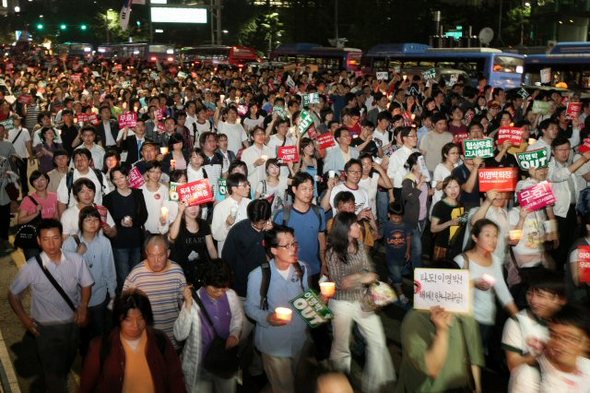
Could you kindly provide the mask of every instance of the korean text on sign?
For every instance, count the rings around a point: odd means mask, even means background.
[[[278,146],[277,158],[282,161],[286,163],[289,162],[298,162],[299,160],[299,153],[297,147],[298,146],[280,146],[279,148]]]
[[[483,158],[487,158],[494,157],[494,142],[492,138],[483,138],[485,139],[469,140],[463,140],[464,154],[466,159],[470,159],[478,157]]]
[[[524,189],[518,193],[518,200],[521,207],[526,208],[530,213],[544,208],[555,203],[556,199],[550,183],[545,181]]]
[[[435,306],[439,306],[450,312],[465,313],[471,313],[471,291],[470,274],[468,270],[464,269],[448,270],[450,269],[416,268],[414,271],[414,284],[415,288],[414,299],[414,309],[429,310]]]
[[[531,168],[543,168],[548,166],[548,155],[546,149],[542,148],[537,150],[529,151],[516,154],[516,158],[520,168],[524,170],[527,170]]]
[[[503,192],[507,192],[514,191],[518,180],[518,172],[517,168],[484,168],[479,170],[479,188],[480,192],[484,192],[492,190]]]
[[[179,200],[186,202],[188,206],[195,206],[200,204],[207,203],[213,201],[214,196],[212,190],[211,184],[210,184],[208,179],[203,179],[181,185],[176,188],[178,195]]]

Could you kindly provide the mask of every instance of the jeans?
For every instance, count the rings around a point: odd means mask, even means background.
[[[35,340],[37,351],[41,364],[45,381],[46,391],[50,393],[67,393],[67,379],[78,349],[78,344],[79,328],[73,323],[49,325],[46,326],[39,324],[39,336]]]
[[[380,318],[373,312],[364,312],[359,301],[348,301],[332,299],[329,304],[334,316],[333,323],[334,339],[330,359],[335,370],[346,373],[350,373],[351,363],[351,354],[349,345],[352,323],[356,323],[367,344],[366,362],[363,373],[362,391],[366,393],[377,393],[387,384],[396,380],[396,375],[388,349],[382,324]]]
[[[125,279],[134,266],[138,264],[141,260],[141,247],[135,248],[113,248],[113,253],[115,264],[117,279],[117,286],[116,293],[120,293]]]
[[[417,226],[413,229],[412,236],[412,248],[411,252],[412,266],[414,268],[419,268],[423,266],[422,259],[422,235],[424,231],[426,223],[426,220],[419,220]]]
[[[388,273],[388,277],[391,281],[392,284],[397,285],[401,285],[402,281],[402,269],[405,265],[405,261],[403,259],[401,260],[391,257],[386,257],[386,262]]]
[[[388,216],[389,196],[388,191],[379,191],[378,189],[376,196],[376,205],[377,213],[378,227],[381,234],[384,224],[389,220]]]

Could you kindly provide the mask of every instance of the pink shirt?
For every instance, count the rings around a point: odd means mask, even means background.
[[[52,192],[48,192],[46,198],[41,198],[35,193],[29,195],[22,200],[20,207],[20,209],[24,211],[29,214],[33,213],[37,210],[35,204],[31,201],[31,197],[35,199],[42,207],[42,218],[58,218],[57,203],[57,194]]]

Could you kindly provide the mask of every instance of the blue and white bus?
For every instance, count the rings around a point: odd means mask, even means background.
[[[433,48],[428,45],[413,43],[406,43],[402,44],[381,44],[373,47],[364,55],[363,64],[366,70],[372,72],[393,70],[399,68],[401,72],[417,72],[435,68],[439,70],[452,69],[466,72],[474,86],[477,84],[478,77],[483,75],[491,86],[507,89],[521,86],[524,68],[524,56],[519,54],[505,52],[492,48]]]
[[[345,48],[323,47],[314,43],[295,43],[291,44],[283,44],[270,53],[270,61],[281,62],[291,64],[315,66],[320,70],[339,70],[356,71],[360,69],[360,64],[362,56],[362,50],[355,48]]]
[[[590,90],[590,42],[559,42],[545,53],[527,55],[525,59],[525,84],[532,85],[540,81],[540,71],[547,68],[551,68],[551,85],[561,82],[565,82],[570,89],[575,89]]]

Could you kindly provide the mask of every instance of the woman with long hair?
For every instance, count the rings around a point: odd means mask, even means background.
[[[365,290],[365,286],[377,281],[378,277],[374,272],[374,268],[369,260],[362,241],[360,241],[361,227],[357,221],[356,213],[342,212],[335,216],[333,226],[328,238],[327,263],[330,279],[336,283],[336,296],[330,300],[330,307],[334,314],[334,318],[332,324],[334,337],[330,357],[333,367],[338,371],[349,373],[351,365],[351,356],[349,340],[353,322],[355,322],[367,344],[366,362],[363,374],[363,391],[367,393],[378,392],[390,382],[395,381],[395,373],[390,355],[387,348],[383,327],[379,318],[373,311],[364,311],[361,306],[361,301]]]
[[[432,207],[439,201],[443,198],[443,180],[452,174],[453,169],[457,167],[460,157],[460,150],[459,146],[451,142],[444,145],[441,151],[442,161],[435,167],[431,184],[432,188],[435,190],[432,199]],[[430,214],[432,214],[432,208],[431,209]]]
[[[459,181],[455,176],[448,176],[442,183],[443,198],[433,206],[431,221],[431,233],[435,236],[434,243],[433,261],[441,261],[447,258],[449,253],[453,249],[458,249],[462,248],[463,237],[465,226],[467,221],[464,216],[465,210],[459,199],[461,189]]]

